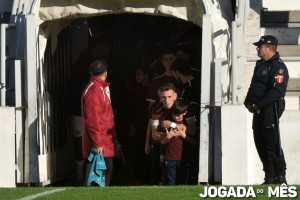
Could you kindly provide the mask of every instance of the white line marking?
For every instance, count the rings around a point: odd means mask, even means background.
[[[60,189],[56,189],[40,193],[39,193],[35,195],[28,196],[20,199],[18,200],[32,200],[37,198],[43,196],[49,195],[53,193],[64,191],[66,188],[62,188]]]

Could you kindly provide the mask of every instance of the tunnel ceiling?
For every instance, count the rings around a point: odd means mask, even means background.
[[[191,0],[187,1],[177,0],[166,0],[162,1],[154,0],[112,0],[108,1],[94,0],[88,0],[90,1],[82,0],[73,1],[67,0],[41,0],[39,12],[39,16],[41,23],[45,21],[50,21],[57,20],[63,18],[78,18],[87,17],[95,15],[113,14],[124,13],[142,13],[152,15],[157,15],[172,16],[192,22],[196,24],[201,27],[202,25],[202,5],[201,1],[195,1]]]

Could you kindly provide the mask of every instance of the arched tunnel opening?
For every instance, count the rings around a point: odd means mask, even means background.
[[[177,57],[190,59],[193,67],[200,75],[201,67],[202,29],[194,23],[173,17],[141,14],[110,14],[72,20],[59,33],[56,39],[49,35],[44,56],[43,71],[40,76],[39,91],[46,91],[40,95],[39,104],[39,128],[41,136],[40,141],[40,154],[62,150],[63,155],[60,151],[60,156],[56,155],[54,161],[51,161],[51,173],[53,177],[65,176],[63,184],[76,185],[76,161],[80,160],[81,148],[80,132],[81,94],[89,80],[90,74],[89,66],[95,59],[105,59],[108,64],[108,82],[110,83],[111,99],[113,107],[116,125],[117,137],[121,145],[125,160],[125,162],[116,158],[112,185],[134,185],[149,184],[150,167],[151,163],[148,156],[144,153],[143,142],[147,130],[136,133],[133,129],[134,112],[144,113],[139,120],[143,121],[148,119],[147,110],[133,111],[136,97],[142,95],[140,91],[136,91],[136,75],[137,69],[144,68],[148,69],[151,75],[151,79],[162,74],[164,70],[160,63],[161,55],[166,49],[173,49]],[[57,40],[57,44],[54,48],[53,40]],[[197,184],[197,176],[195,181],[190,184]],[[142,175],[144,180],[139,180]],[[137,141],[137,137],[142,138]],[[147,102],[145,98],[145,106]]]

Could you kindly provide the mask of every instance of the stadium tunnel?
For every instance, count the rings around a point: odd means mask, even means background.
[[[117,164],[114,185],[132,185],[133,173],[131,168],[132,160],[131,154],[133,150],[130,143],[128,113],[130,113],[126,100],[129,95],[128,91],[134,82],[134,72],[135,68],[142,65],[153,66],[160,54],[165,48],[174,47],[178,45],[188,45],[191,50],[193,61],[196,67],[201,71],[202,9],[200,3],[193,7],[193,3],[189,3],[188,9],[184,11],[186,17],[178,16],[175,11],[181,10],[175,7],[169,6],[163,11],[159,5],[154,13],[116,12],[107,12],[99,14],[77,14],[62,18],[51,15],[52,20],[45,20],[47,17],[45,13],[49,13],[52,8],[42,0],[40,16],[44,21],[39,27],[39,65],[37,73],[38,79],[38,148],[37,152],[38,160],[38,181],[45,184],[67,179],[68,184],[73,184],[72,175],[75,171],[76,149],[76,140],[74,136],[72,125],[72,116],[80,114],[80,96],[90,77],[89,70],[90,63],[94,60],[100,58],[107,60],[109,68],[109,81],[111,85],[111,97],[116,117],[118,139],[123,147],[126,165],[119,169]],[[157,74],[161,73],[158,68]]]

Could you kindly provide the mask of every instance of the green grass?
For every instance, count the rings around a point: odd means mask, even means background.
[[[70,199],[75,200],[95,199],[108,200],[131,200],[135,199],[142,200],[150,199],[159,200],[191,200],[202,199],[199,197],[199,193],[203,193],[204,186],[176,186],[172,187],[162,186],[150,186],[126,187],[108,187],[104,188],[92,187],[65,187],[65,191],[58,192],[37,198],[38,199],[61,199],[66,200]],[[57,189],[61,189],[63,187],[23,187],[21,188],[8,189],[0,188],[0,199],[6,199],[4,200],[14,199],[18,199],[26,197],[40,193]],[[268,186],[255,186],[253,187],[257,197],[255,198],[245,198],[248,199],[271,199],[267,197]],[[261,194],[256,194],[257,189],[263,189],[265,193]],[[224,198],[227,199],[241,199],[239,198]],[[297,193],[299,189],[299,186],[297,186]],[[216,199],[225,199],[223,198],[213,198]],[[209,197],[204,199],[210,199]],[[298,197],[293,199],[299,199]],[[287,199],[292,199],[290,198],[284,198]],[[273,189],[275,186],[272,186]]]

